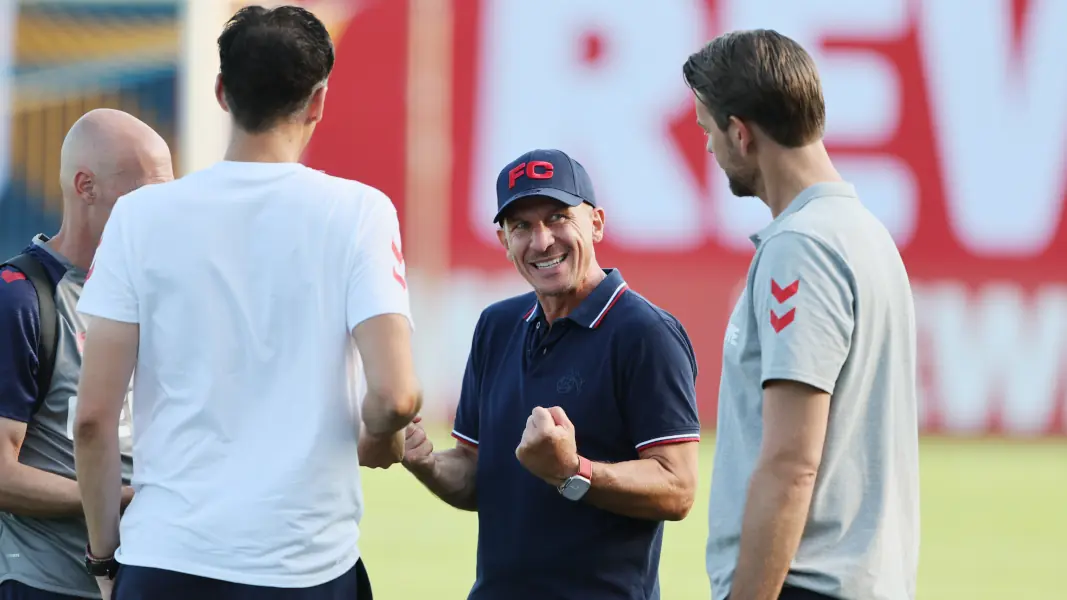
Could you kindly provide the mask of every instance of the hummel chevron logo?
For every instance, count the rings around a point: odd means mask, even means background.
[[[797,293],[799,288],[799,279],[795,280],[783,289],[772,277],[771,284],[771,292],[778,303],[783,303]]]
[[[784,303],[795,295],[799,289],[799,279],[795,280],[783,288],[772,277],[771,284],[771,293],[775,300],[780,304]],[[772,308],[770,312],[770,323],[775,332],[779,333],[793,322],[795,318],[796,309],[792,308],[779,317]]]
[[[773,309],[770,312],[770,323],[775,332],[779,333],[794,321],[796,309],[792,308],[780,317],[775,313]]]
[[[392,241],[392,251],[398,264],[393,267],[393,276],[403,289],[407,290],[406,276],[406,267],[403,255],[396,241]],[[403,274],[399,271],[402,267],[404,271]]]

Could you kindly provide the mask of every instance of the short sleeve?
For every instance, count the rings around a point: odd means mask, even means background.
[[[792,380],[807,384],[832,394],[838,377],[849,352],[854,324],[852,277],[843,260],[818,240],[796,233],[788,232],[769,238],[763,247],[750,285],[759,334],[761,353],[761,383],[776,379]]]
[[[6,266],[0,272],[0,417],[24,423],[31,421],[38,391],[36,379],[38,367],[38,339],[40,331],[40,318],[36,293],[33,286],[20,271]]]
[[[367,206],[363,212],[357,235],[353,239],[354,246],[349,267],[347,291],[347,323],[350,331],[369,318],[385,314],[401,314],[411,322],[409,293],[397,212],[389,198],[375,189],[366,196]]]
[[[127,222],[130,218],[128,198],[122,197],[116,204],[107,222],[93,261],[88,271],[82,293],[77,305],[77,311],[83,314],[101,317],[116,321],[131,323],[139,323],[139,304],[131,276],[130,262],[131,258],[130,245],[126,240]]]
[[[482,362],[480,337],[482,333],[482,324],[485,317],[484,312],[476,326],[463,378],[460,396],[453,428],[452,436],[461,442],[477,447],[479,443],[480,386],[479,377],[480,370],[479,366]]]
[[[625,357],[623,361],[622,412],[629,437],[637,452],[659,445],[696,441],[700,440],[700,427],[695,390],[697,369],[694,352],[687,334],[678,322],[659,320],[647,327],[634,339],[627,339],[625,343]]]

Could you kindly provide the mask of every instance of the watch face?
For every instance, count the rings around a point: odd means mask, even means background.
[[[576,476],[567,480],[561,488],[560,492],[567,500],[578,500],[582,498],[588,490],[590,486],[590,482],[582,477]]]

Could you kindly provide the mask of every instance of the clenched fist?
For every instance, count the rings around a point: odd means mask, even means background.
[[[434,461],[433,452],[434,448],[433,444],[420,424],[422,418],[417,416],[406,428],[405,435],[403,465],[410,470],[423,470],[432,468]]]
[[[575,429],[562,408],[556,406],[549,408],[535,407],[529,417],[520,443],[515,452],[516,456],[521,464],[534,475],[557,487],[579,471],[579,458],[576,446]]]
[[[362,424],[358,446],[358,455],[360,465],[365,467],[386,469],[402,460],[404,456],[404,431],[402,430],[390,435],[382,436],[370,434]]]

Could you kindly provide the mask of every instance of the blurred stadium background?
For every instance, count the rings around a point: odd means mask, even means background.
[[[914,280],[921,351],[923,541],[920,599],[1064,599],[1063,570],[1067,560],[1067,121],[1067,38],[1058,30],[1067,20],[1067,2],[1060,0],[673,0],[669,3],[628,0],[312,0],[301,2],[327,21],[339,50],[326,117],[305,157],[309,166],[376,185],[392,197],[400,211],[417,325],[417,358],[437,441],[448,445],[448,428],[474,323],[484,305],[526,288],[496,247],[491,225],[492,187],[498,166],[530,147],[560,147],[586,165],[608,210],[608,239],[599,249],[604,264],[620,267],[633,288],[680,316],[698,351],[705,473],[698,505],[687,521],[668,526],[662,569],[664,600],[708,597],[703,555],[721,337],[752,252],[747,236],[770,218],[759,201],[731,197],[702,144],[679,68],[686,56],[719,31],[772,26],[800,40],[815,56],[822,70],[829,111],[827,142],[838,165],[896,237]],[[0,253],[11,256],[40,231],[54,234],[59,222],[58,154],[65,130],[88,109],[105,106],[129,110],[156,128],[171,145],[179,175],[220,159],[229,127],[211,92],[217,68],[214,41],[223,23],[242,3],[229,0],[0,0]],[[381,598],[463,599],[473,578],[476,519],[436,502],[400,469],[365,473],[367,508],[362,548]]]

